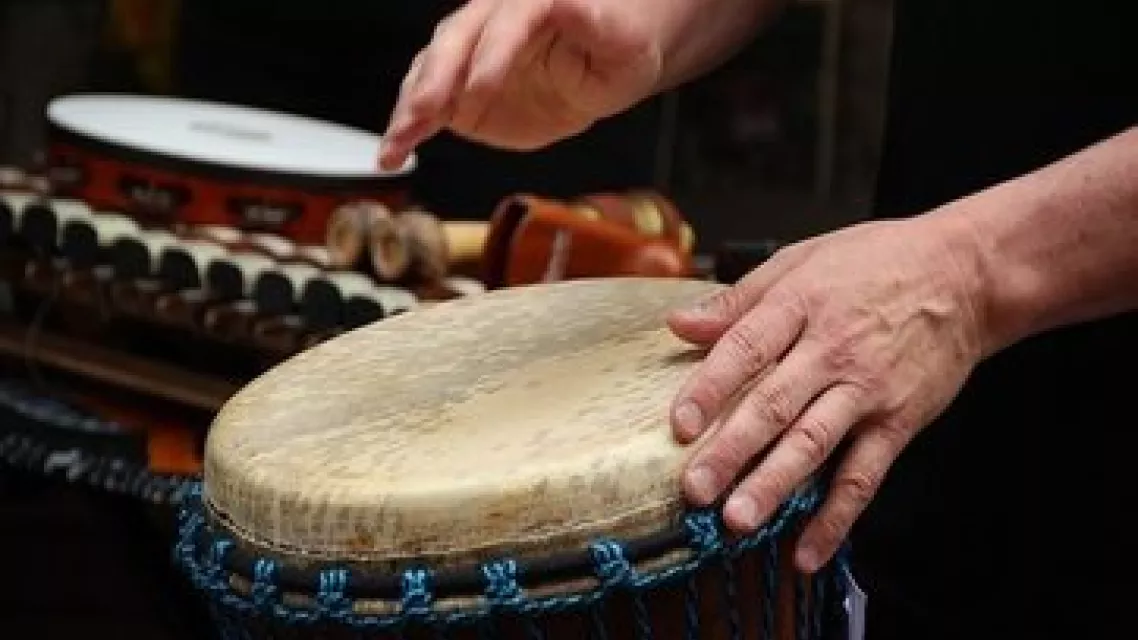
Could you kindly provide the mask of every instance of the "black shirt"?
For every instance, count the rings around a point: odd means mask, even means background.
[[[1114,635],[1132,634],[1132,600],[1138,593],[1131,569],[1134,541],[1127,523],[1138,483],[1130,472],[1137,453],[1126,436],[1136,426],[1132,397],[1138,380],[1131,366],[1138,358],[1138,316],[1132,314],[1035,336],[995,356],[979,367],[955,403],[902,454],[877,498],[855,529],[854,548],[859,574],[869,592],[870,639],[1094,637],[1116,624]],[[1126,3],[1118,0],[898,0],[887,124],[876,211],[881,218],[912,215],[1049,163],[1138,123],[1138,42]]]

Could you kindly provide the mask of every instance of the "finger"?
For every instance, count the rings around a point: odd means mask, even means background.
[[[454,101],[458,90],[464,85],[471,55],[490,13],[496,5],[496,0],[472,0],[440,22],[414,74],[410,74],[397,102],[385,139],[384,164],[406,154],[445,125],[446,112]]]
[[[680,338],[696,344],[706,345],[719,339],[730,326],[757,304],[768,291],[783,277],[802,261],[810,242],[783,248],[732,286],[719,291],[687,308],[674,310],[668,317],[669,328]]]
[[[805,311],[797,301],[787,297],[772,296],[749,311],[718,340],[678,393],[672,407],[672,423],[677,436],[682,442],[690,442],[706,429],[711,420],[720,415],[728,401],[736,395],[742,385],[763,370],[777,362],[797,338],[805,323]]]
[[[782,435],[770,452],[732,493],[724,505],[723,515],[727,526],[738,533],[750,533],[767,521],[779,506],[819,468],[850,429],[865,416],[868,408],[865,396],[857,386],[846,384],[837,384],[824,391]]]
[[[462,100],[455,118],[455,125],[465,130],[474,130],[484,116],[488,106],[501,91],[511,70],[527,63],[522,57],[535,48],[530,46],[548,23],[554,2],[527,2],[517,6],[500,5],[489,17],[472,53],[470,70],[465,82]]]
[[[877,492],[889,469],[909,440],[898,432],[878,427],[872,427],[861,432],[853,441],[847,454],[838,467],[832,480],[829,493],[819,510],[810,520],[799,539],[795,555],[795,565],[804,573],[813,573],[830,560],[848,534],[854,523]]]
[[[820,349],[809,343],[800,343],[778,364],[728,411],[717,429],[707,437],[689,463],[685,479],[685,490],[690,500],[700,506],[711,504],[733,483],[756,455],[763,451],[796,421],[801,412],[825,389],[832,384],[828,371],[816,365]]]
[[[381,140],[379,159],[379,169],[393,172],[403,166],[414,147],[410,142],[416,135],[421,135],[429,129],[421,123],[417,126],[408,124],[406,102],[402,97],[408,95],[421,74],[425,50],[419,52],[413,60],[401,84],[400,93],[401,98],[392,114],[385,133]]]

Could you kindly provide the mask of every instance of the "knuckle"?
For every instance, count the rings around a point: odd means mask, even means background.
[[[858,507],[866,505],[873,497],[881,481],[880,474],[872,473],[867,470],[855,470],[840,474],[833,480],[834,492],[841,495]]]
[[[749,323],[744,322],[737,324],[723,336],[723,341],[728,352],[737,359],[748,362],[762,361],[765,357],[763,339],[759,331]]]
[[[833,446],[834,435],[837,430],[835,426],[819,419],[811,419],[800,424],[794,431],[796,442],[795,446],[803,457],[812,464],[821,464]]]
[[[821,357],[823,366],[829,371],[836,373],[846,373],[856,369],[860,365],[857,350],[851,342],[841,337],[828,337],[825,342]]]
[[[791,393],[785,384],[768,384],[758,387],[749,397],[748,402],[750,411],[758,416],[764,421],[777,427],[781,430],[790,426],[797,417],[797,410],[793,402]]]
[[[815,543],[820,547],[827,550],[837,546],[837,543],[845,537],[852,524],[845,518],[831,510],[823,510],[817,514],[814,521],[815,525]]]

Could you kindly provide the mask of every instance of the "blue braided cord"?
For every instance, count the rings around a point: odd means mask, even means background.
[[[402,578],[402,593],[400,610],[406,617],[424,617],[429,613],[434,600],[431,588],[431,573],[424,569],[409,569],[404,572]]]
[[[485,580],[485,597],[492,607],[496,609],[514,609],[523,602],[523,597],[518,580],[518,567],[517,562],[511,559],[487,563],[482,566],[482,573]]]
[[[518,582],[518,565],[516,561],[510,559],[483,564],[482,569],[483,576],[486,582],[485,593],[486,598],[492,608],[510,610],[516,610],[524,601],[522,590]],[[523,617],[523,623],[527,637],[531,640],[541,640],[544,635],[535,620],[530,617]]]
[[[352,612],[352,601],[346,594],[350,574],[344,569],[328,569],[320,572],[319,577],[319,587],[316,595],[315,602],[317,612],[324,617],[336,620],[347,618]]]
[[[763,577],[765,597],[763,602],[764,608],[762,626],[762,637],[767,640],[773,640],[775,629],[775,608],[774,604],[778,596],[778,576],[777,572],[778,552],[776,540],[769,540],[765,552],[766,560],[760,564]]]
[[[214,540],[210,548],[208,562],[209,568],[207,572],[208,590],[215,593],[223,593],[229,590],[228,576],[224,568],[224,561],[229,552],[234,546],[234,541],[227,539],[219,538]]]
[[[741,622],[739,617],[737,588],[735,567],[730,555],[725,555],[721,558],[724,572],[724,598],[723,603],[729,624],[730,638],[734,640],[741,640]]]
[[[815,508],[820,498],[818,491],[814,490],[794,497],[781,507],[777,516],[755,534],[732,543],[720,542],[703,549],[695,549],[688,559],[660,570],[642,573],[623,569],[619,559],[611,557],[612,548],[602,543],[591,548],[594,552],[603,548],[597,569],[607,575],[598,588],[582,592],[521,599],[510,607],[523,616],[529,616],[585,609],[604,601],[614,589],[650,590],[692,574],[714,557],[727,553],[736,554],[751,550],[777,537],[792,521]],[[331,619],[352,628],[379,631],[401,627],[409,620],[406,613],[362,614],[354,612],[346,592],[349,575],[345,569],[322,572],[318,594],[318,606],[312,609],[287,605],[280,601],[271,606],[273,616],[286,624],[310,624]],[[202,529],[201,523],[186,527],[178,545],[178,560],[196,588],[210,594],[221,606],[238,613],[248,613],[256,610],[250,597],[233,589],[222,566],[222,558],[211,552],[199,556],[197,535]],[[449,627],[475,623],[493,616],[494,608],[488,604],[452,611],[433,610],[420,618],[424,623]],[[200,489],[187,490],[184,504],[190,509],[200,509]],[[686,518],[687,527],[698,529],[705,512],[696,512]],[[215,545],[229,541],[210,530]]]
[[[685,528],[688,534],[690,546],[698,552],[714,553],[723,547],[723,539],[716,514],[712,512],[703,511],[690,514],[685,518]]]
[[[592,556],[596,575],[603,587],[613,588],[626,587],[632,584],[636,577],[636,572],[627,558],[623,548],[619,543],[609,540],[598,540],[590,545],[590,552]]]
[[[591,545],[590,549],[594,563],[594,571],[603,588],[627,588],[636,581],[637,572],[626,556],[623,546],[613,540],[598,540]],[[652,636],[650,617],[640,592],[634,590],[632,602],[637,630],[637,637],[641,640],[650,640]]]
[[[279,589],[275,582],[277,570],[277,564],[274,560],[266,558],[258,558],[254,564],[253,578],[250,595],[254,605],[258,610],[271,612],[273,606],[276,602],[279,595]]]
[[[685,595],[684,599],[685,609],[685,640],[698,640],[699,634],[699,591],[697,587],[697,577],[693,574],[688,577],[685,586]]]

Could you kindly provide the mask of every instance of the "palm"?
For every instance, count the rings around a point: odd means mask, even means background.
[[[598,120],[621,110],[634,103],[650,89],[655,79],[655,70],[648,60],[636,59],[601,64],[581,45],[569,42],[558,34],[530,45],[511,70],[497,96],[479,114],[465,114],[451,122],[450,129],[460,136],[496,146],[517,149],[533,149],[582,132]]]

